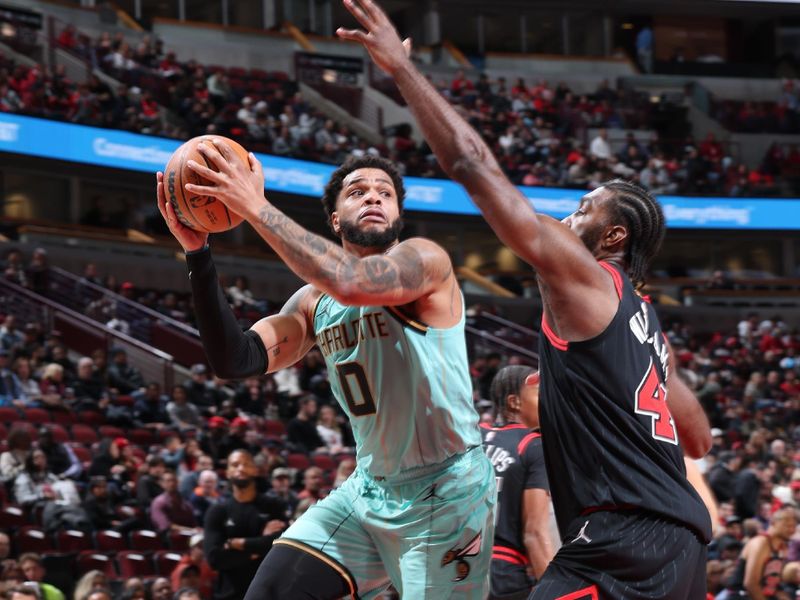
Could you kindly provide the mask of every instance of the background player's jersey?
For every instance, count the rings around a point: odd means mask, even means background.
[[[492,464],[497,481],[498,495],[493,558],[517,564],[528,564],[527,553],[523,540],[524,524],[522,520],[523,492],[528,489],[549,489],[542,447],[541,435],[521,424],[512,424],[500,427],[492,427],[482,424],[481,431],[485,453]]]
[[[333,394],[350,418],[355,439],[358,465],[374,476],[390,476],[406,469],[438,463],[481,443],[477,413],[474,408],[465,341],[463,299],[461,321],[451,328],[443,329],[428,327],[406,316],[395,307],[358,307],[344,306],[329,296],[322,295],[315,308],[314,327],[317,343],[325,358]]]
[[[562,537],[572,520],[593,510],[612,508],[641,508],[689,525],[708,541],[710,537],[710,517],[701,499],[686,478],[684,461],[675,426],[666,404],[666,382],[670,372],[668,349],[654,308],[635,293],[629,279],[614,266],[601,262],[611,275],[620,298],[619,309],[607,329],[593,339],[579,342],[567,342],[557,337],[543,318],[540,340],[540,418],[546,462],[556,516]]]

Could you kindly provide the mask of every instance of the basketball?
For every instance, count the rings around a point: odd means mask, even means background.
[[[187,164],[191,159],[216,171],[216,167],[211,163],[198,151],[197,146],[200,142],[204,141],[210,144],[213,139],[222,140],[234,151],[239,160],[248,166],[248,152],[238,143],[223,136],[204,135],[193,138],[182,145],[173,153],[166,166],[164,174],[165,191],[178,219],[186,226],[197,231],[216,233],[227,231],[239,225],[244,219],[231,211],[220,201],[210,196],[193,195],[185,189],[185,183],[191,183],[197,185],[211,185],[208,181],[190,169]]]

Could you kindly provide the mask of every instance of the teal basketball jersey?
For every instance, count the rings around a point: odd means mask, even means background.
[[[367,307],[345,306],[324,293],[318,301],[314,313],[314,330],[317,343],[325,358],[332,390],[340,405],[349,417],[354,435],[359,467],[376,477],[392,476],[406,470],[438,463],[481,444],[477,413],[474,408],[464,332],[465,312],[462,299],[462,316],[459,324],[447,329],[428,327],[405,315],[395,307]]]

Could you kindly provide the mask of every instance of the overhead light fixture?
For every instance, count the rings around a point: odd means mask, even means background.
[[[634,25],[632,23],[626,22],[621,25],[622,29],[626,30],[630,30],[634,29]]]

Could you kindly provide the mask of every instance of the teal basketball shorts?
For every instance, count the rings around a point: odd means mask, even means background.
[[[403,599],[413,600],[446,599],[481,600],[488,594],[488,576],[492,553],[496,496],[494,471],[480,446],[438,464],[414,469],[386,479],[376,478],[359,469],[339,488],[311,507],[274,543],[286,544],[318,556],[340,571],[353,588],[353,598],[368,600],[376,597],[392,583]]]

